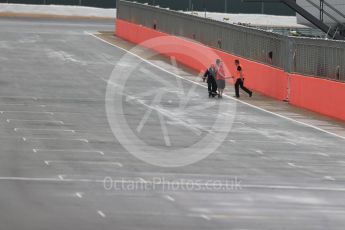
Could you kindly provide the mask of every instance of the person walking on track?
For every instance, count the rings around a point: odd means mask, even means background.
[[[217,91],[216,74],[216,69],[217,69],[215,65],[213,64],[212,64],[209,69],[207,69],[203,77],[203,79],[204,83],[207,78],[208,89],[209,97],[209,98],[214,97],[217,95]]]
[[[245,92],[249,94],[249,97],[252,97],[253,92],[248,89],[244,86],[244,75],[242,65],[241,67],[240,62],[239,60],[235,60],[236,71],[236,75],[234,76],[233,77],[235,81],[235,89],[236,97],[238,98],[240,97],[239,88],[240,88],[245,91]]]
[[[225,89],[225,78],[226,80],[224,68],[222,61],[219,59],[216,60],[216,65],[217,71],[216,78],[218,90],[218,98],[222,98],[224,89]]]

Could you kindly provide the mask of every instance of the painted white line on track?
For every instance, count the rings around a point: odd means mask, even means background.
[[[28,99],[37,100],[37,97],[30,97],[16,96],[0,96],[0,98],[15,99]]]
[[[54,113],[52,112],[48,112],[32,111],[0,111],[2,114],[5,113],[19,113],[23,114],[21,113],[36,114],[43,114],[54,115]]]
[[[297,168],[297,165],[293,163],[288,162],[290,163],[288,163],[289,166]]]
[[[76,195],[75,196],[79,198],[83,198],[83,193],[78,192],[74,194]]]
[[[29,138],[25,138],[29,141],[36,141],[34,140],[41,141],[49,140],[56,141],[77,141],[81,142],[88,143],[90,142],[86,139],[75,139],[71,138],[73,139],[61,138],[37,138],[27,137]]]
[[[271,185],[249,184],[241,184],[241,189],[266,189],[273,190],[271,189],[288,190],[292,190],[315,191],[342,192],[345,192],[345,187],[333,187],[307,186],[281,185]],[[29,181],[36,182],[59,182],[63,183],[68,182],[68,183],[72,182],[77,183],[97,183],[104,184],[104,179],[86,179],[88,178],[80,179],[73,179],[63,178],[63,181],[59,178],[40,178],[18,177],[0,177],[0,181],[14,181],[31,182]],[[160,185],[170,185],[174,184],[178,185],[182,185],[186,186],[191,184],[185,183],[177,183],[179,182],[174,183],[170,182],[162,183],[163,182],[156,183],[153,181],[146,181],[149,183]],[[201,186],[227,186],[230,184],[215,183],[217,184],[203,183],[194,183],[194,185]],[[114,180],[113,183],[124,183],[133,184],[133,180],[127,180],[129,181],[121,180]]]
[[[104,152],[95,150],[86,150],[70,149],[33,149],[33,150],[35,153],[40,152],[66,152],[83,153],[98,153],[96,154],[104,155]]]
[[[96,161],[75,161],[53,160],[47,160],[48,165],[55,164],[66,164],[70,163],[75,164],[79,164],[96,165],[111,165],[121,167],[123,167],[123,164],[119,162],[114,162],[102,161],[104,162]]]
[[[223,96],[240,103],[256,109],[270,114],[301,125],[312,128],[319,131],[345,140],[345,136],[342,136],[338,134],[328,131],[313,125],[287,117],[283,115],[273,112],[267,110],[262,108],[243,101],[235,98],[231,96],[227,95],[224,94]],[[202,87],[206,88],[208,87],[202,84],[182,77],[159,66],[143,58],[138,55],[131,52],[121,47],[111,43],[93,34],[86,31],[85,30],[86,33],[95,38],[107,44],[123,51],[130,54],[135,57],[136,57],[146,63],[171,75],[184,80],[198,85]]]
[[[45,105],[38,105],[24,104],[0,104],[0,106],[23,106],[38,107],[42,107],[43,108],[47,106]]]
[[[13,122],[17,121],[22,122],[30,122],[45,123],[57,123],[63,125],[64,123],[63,121],[49,120],[33,120],[17,119],[7,119],[7,121],[6,119],[7,123],[9,123],[13,121]]]
[[[70,132],[75,133],[75,130],[71,130],[55,129],[39,129],[23,128],[14,128],[15,133],[16,132],[23,131],[42,131],[57,132]]]
[[[210,217],[204,214],[200,215],[200,217],[208,221],[212,220],[211,219]]]
[[[335,181],[335,178],[334,178],[330,176],[325,176],[322,178],[326,179],[324,180]]]
[[[261,155],[263,155],[264,154],[262,150],[256,150],[255,152]]]
[[[295,146],[297,146],[297,144],[293,142],[286,142],[289,144]]]
[[[106,218],[106,216],[102,211],[98,210],[97,212],[102,218]]]
[[[25,106],[25,105],[28,105],[29,106],[28,104],[0,104],[0,106]],[[30,106],[32,106],[30,105]]]
[[[285,142],[281,142],[278,140],[260,140],[244,139],[238,139],[235,141],[239,142],[243,142],[258,143],[283,143],[290,144],[292,143]]]
[[[168,195],[165,195],[164,198],[172,202],[175,202],[175,200],[172,196]]]
[[[330,157],[330,155],[325,153],[317,152],[315,153],[310,153],[313,155],[317,155],[326,157]]]

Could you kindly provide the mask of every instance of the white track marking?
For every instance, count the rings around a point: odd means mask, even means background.
[[[273,190],[271,189],[290,190],[294,190],[299,191],[297,190],[310,191],[318,191],[341,192],[345,192],[345,187],[331,187],[327,186],[327,187],[298,186],[276,185],[259,185],[261,184],[254,185],[246,184],[248,185],[241,184],[242,189],[266,189]],[[83,178],[85,179],[73,179],[63,178],[63,181],[59,178],[40,178],[18,177],[0,177],[0,181],[6,181],[39,182],[56,182],[67,183],[65,182],[72,183],[70,182],[79,183],[97,183],[104,184],[104,179],[100,180]],[[134,180],[123,181],[125,180],[113,180],[114,183],[125,183],[132,184]],[[164,184],[169,185],[173,184],[171,182],[161,183],[156,183],[153,181],[146,181],[149,183],[160,185]],[[208,183],[194,183],[194,185],[203,186],[214,186]],[[216,186],[226,186],[226,184],[218,183],[213,185]],[[175,185],[182,185],[186,186],[188,183],[177,183],[176,181]]]
[[[106,216],[102,211],[98,210],[97,212],[102,218],[106,218]]]
[[[200,215],[200,217],[208,221],[212,220],[211,219],[210,217],[204,214]]]
[[[263,155],[264,154],[262,150],[256,150],[255,152],[261,155]]]
[[[7,123],[9,123],[13,121],[13,122],[17,121],[22,122],[30,122],[45,123],[58,123],[62,125],[65,123],[63,121],[47,120],[31,120],[15,119],[7,119],[7,121],[6,119]]]
[[[19,99],[28,99],[37,100],[37,97],[29,97],[15,96],[0,96],[0,98],[4,98]]]
[[[15,133],[16,132],[21,131],[42,131],[57,132],[70,132],[75,133],[75,130],[71,130],[55,129],[39,129],[23,128],[14,128]]]
[[[301,169],[305,167],[298,165],[297,165],[294,163],[289,162],[288,164],[290,167],[297,168]]]
[[[78,192],[74,194],[76,195],[75,196],[79,198],[83,198],[83,193]]]
[[[345,136],[342,136],[337,134],[323,129],[313,125],[287,117],[283,115],[273,112],[267,110],[257,106],[248,103],[240,100],[228,95],[223,95],[223,96],[240,103],[256,109],[270,114],[279,117],[293,122],[304,126],[312,128],[319,131],[342,139],[345,140]],[[202,87],[207,88],[206,86],[202,84],[182,77],[159,66],[143,58],[138,55],[131,52],[123,48],[113,44],[103,39],[98,37],[92,33],[86,32],[86,34],[88,34],[93,37],[109,45],[121,50],[134,56],[148,64],[169,74],[178,78],[185,79],[183,80],[188,81],[194,84],[196,84]]]
[[[317,152],[315,153],[310,153],[313,155],[317,155],[326,157],[330,157],[330,155],[325,153]]]
[[[24,104],[0,104],[0,106],[23,106],[38,107],[46,107],[46,105],[38,105]]]
[[[297,146],[297,144],[293,142],[286,142],[291,145]]]
[[[325,176],[324,179],[327,180],[331,181],[335,181],[335,178],[334,178],[330,176]]]
[[[288,163],[289,166],[297,168],[296,167],[298,166],[293,163]]]
[[[66,152],[83,153],[97,153],[101,155],[104,155],[104,152],[95,150],[94,151],[92,150],[80,150],[74,149],[76,150],[72,149],[33,149],[33,152],[37,153],[38,152]]]
[[[29,138],[25,138],[29,141],[36,141],[34,140],[41,141],[47,140],[60,141],[77,141],[87,143],[88,143],[90,142],[86,139],[72,139],[56,138],[35,138],[27,137]]]
[[[46,162],[49,164],[47,165],[56,164],[66,164],[70,163],[75,164],[79,164],[96,165],[112,165],[120,167],[123,167],[123,164],[119,162],[114,162],[102,161],[104,162],[96,161],[73,161],[55,160],[48,160],[44,162]]]
[[[164,198],[172,202],[175,202],[175,199],[169,195],[165,195]]]
[[[32,111],[0,111],[2,114],[5,113],[21,113],[36,114],[43,114],[54,115],[54,113],[52,112],[48,112]]]

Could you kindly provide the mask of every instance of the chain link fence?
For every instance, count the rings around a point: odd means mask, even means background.
[[[211,47],[214,47],[241,57],[274,66],[283,69],[288,72],[310,75],[338,80],[345,81],[345,42],[317,39],[298,38],[285,36],[267,31],[222,22],[187,14],[180,12],[139,3],[120,0],[118,3],[118,12],[117,17],[123,20],[138,24],[170,34],[195,40]]]
[[[293,68],[294,72],[309,75],[343,81],[345,82],[345,42],[340,41],[324,40],[320,39],[300,38],[290,38],[294,44],[294,50],[293,56],[294,64]]]

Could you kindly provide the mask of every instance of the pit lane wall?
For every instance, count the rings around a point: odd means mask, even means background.
[[[289,99],[290,103],[296,106],[304,108],[345,121],[345,83],[296,74],[288,74],[282,69],[236,56],[232,54],[213,48],[207,46],[187,38],[173,36],[154,29],[120,19],[116,19],[116,36],[136,44],[142,45],[168,57],[174,57],[176,61],[193,69],[200,72],[204,72],[207,66],[214,62],[216,56],[220,56],[227,68],[226,74],[229,76],[235,73],[234,60],[239,59],[245,71],[245,82],[247,86],[255,91],[279,100]],[[157,45],[156,38],[164,42]],[[228,83],[234,83],[229,78]],[[153,39],[153,42],[148,42]]]
[[[289,103],[293,105],[311,110],[322,114],[328,116],[345,121],[345,83],[313,77],[314,76],[307,76],[296,74],[290,74],[290,94]]]
[[[185,38],[173,36],[167,34],[156,30],[132,23],[117,18],[116,23],[116,35],[121,38],[129,41],[133,43],[145,46],[159,53],[170,57],[174,57],[176,61],[199,72],[204,72],[217,57],[220,57],[223,61],[227,68],[226,75],[230,76],[235,72],[234,61],[236,59],[240,59],[245,71],[245,77],[246,85],[254,90],[274,98],[281,100],[286,98],[287,75],[282,70],[259,63],[241,58],[231,54],[215,49]],[[154,41],[151,43],[145,42],[159,37],[162,44],[158,44]],[[228,83],[233,83],[232,79],[228,79]]]

